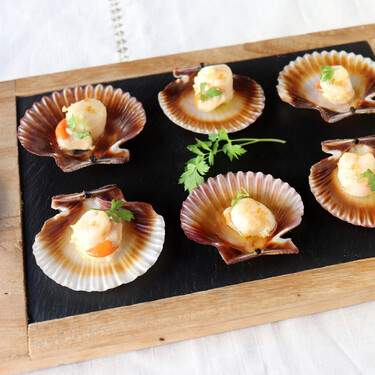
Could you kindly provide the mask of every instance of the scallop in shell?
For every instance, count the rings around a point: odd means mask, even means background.
[[[239,172],[235,174],[231,173],[224,175],[219,175],[214,178],[209,178],[206,183],[203,183],[190,194],[182,206],[181,215],[181,225],[187,237],[199,243],[215,246],[226,263],[230,264],[242,261],[261,255],[286,254],[299,253],[298,249],[291,240],[282,238],[285,233],[300,224],[303,213],[303,205],[300,195],[286,183],[260,172]],[[231,202],[243,188],[248,192],[250,197],[266,206],[273,214],[276,220],[276,227],[271,235],[263,239],[256,237],[244,237],[226,223],[223,213],[226,208],[231,206]]]
[[[195,77],[201,68],[198,66],[190,68],[179,69],[173,70],[173,76],[178,79],[168,85],[158,96],[160,106],[168,118],[176,124],[186,129],[197,133],[210,134],[215,134],[223,128],[229,133],[240,131],[253,123],[262,113],[265,103],[265,97],[262,87],[255,81],[247,77],[233,74],[233,85],[234,95],[231,101],[222,105],[210,112],[202,112],[195,106],[193,85]]]
[[[311,54],[306,54],[289,63],[279,74],[277,89],[279,95],[281,99],[295,107],[313,109],[319,110],[323,119],[329,123],[333,123],[354,114],[371,113],[375,113],[375,101],[372,100],[375,93],[375,62],[368,58],[343,51],[338,52],[334,50],[332,51],[314,52]],[[341,65],[348,71],[355,95],[346,104],[334,104],[324,99],[321,92],[316,86],[320,79],[321,66],[325,65],[332,66],[337,65]]]
[[[310,173],[309,180],[311,190],[320,205],[334,216],[342,220],[352,224],[367,227],[375,227],[375,194],[370,194],[366,196],[354,196],[348,193],[343,187],[338,177],[338,163],[341,156],[347,152],[361,151],[361,148],[364,148],[375,156],[375,135],[356,139],[330,140],[322,142],[322,147],[323,151],[333,155],[312,166]]]
[[[104,291],[132,281],[139,276],[143,274],[156,262],[163,248],[165,229],[163,217],[157,214],[149,204],[138,202],[125,202],[123,207],[133,212],[135,219],[129,222],[122,221],[122,240],[119,248],[112,254],[102,258],[83,257],[71,241],[72,226],[91,208],[110,208],[112,199],[125,201],[122,192],[114,185],[109,185],[104,187],[86,192],[74,194],[56,196],[52,198],[52,208],[57,209],[60,213],[46,221],[42,229],[35,238],[33,250],[36,261],[45,274],[56,282],[73,290],[94,291]]]
[[[126,141],[138,135],[145,125],[146,117],[142,104],[129,94],[119,89],[115,89],[111,86],[104,86],[100,84],[95,86],[88,85],[84,87],[67,88],[60,92],[55,92],[50,96],[44,96],[40,102],[34,103],[31,109],[27,110],[20,122],[18,130],[18,138],[23,146],[30,152],[40,156],[49,156],[54,158],[58,166],[65,172],[70,172],[96,163],[103,164],[120,164],[129,161],[129,151],[119,147]],[[60,149],[56,141],[55,130],[59,122],[65,118],[62,108],[87,98],[94,98],[102,102],[107,110],[107,120],[104,132],[95,142],[93,150],[81,151],[68,151]]]

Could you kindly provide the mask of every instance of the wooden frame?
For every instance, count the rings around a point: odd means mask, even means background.
[[[241,328],[356,304],[375,299],[375,258],[368,259],[210,290],[197,293],[38,323],[28,324],[24,280],[20,189],[18,167],[16,97],[51,91],[81,84],[104,82],[133,77],[170,71],[176,67],[195,65],[203,60],[207,64],[225,61],[237,61],[338,44],[367,40],[375,51],[375,24],[343,29],[181,54],[21,79],[0,83],[0,121],[2,132],[0,143],[0,188],[2,195],[0,203],[0,231],[2,259],[0,264],[0,372],[4,373],[25,371],[88,359],[120,352],[144,348]]]

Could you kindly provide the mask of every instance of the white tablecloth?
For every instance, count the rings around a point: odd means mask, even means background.
[[[188,51],[357,25],[375,23],[375,0],[314,0],[266,0],[260,1],[250,0],[192,0],[188,1],[168,0],[97,0],[64,0],[2,0],[0,16],[0,81],[22,77]],[[32,372],[36,374],[177,374],[369,374],[375,373],[375,301],[365,304],[193,340]]]

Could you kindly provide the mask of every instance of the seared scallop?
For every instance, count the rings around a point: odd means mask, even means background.
[[[375,173],[375,135],[356,139],[331,140],[322,142],[322,147],[323,151],[332,155],[312,166],[309,178],[311,190],[319,204],[333,215],[344,221],[356,225],[368,227],[375,227],[375,195],[370,187],[367,173]]]
[[[149,204],[140,202],[126,202],[121,191],[115,184],[86,192],[56,196],[52,198],[52,208],[61,211],[57,215],[47,220],[36,237],[33,247],[33,252],[37,263],[46,275],[56,282],[73,290],[92,291],[103,291],[130,282],[147,271],[157,260],[163,248],[165,229],[163,217],[157,214]],[[119,207],[115,212],[117,219],[107,213],[116,201]],[[133,218],[129,221],[120,219],[125,210],[131,212]]]
[[[49,156],[54,158],[58,166],[65,172],[69,172],[95,164],[121,164],[129,161],[129,150],[120,147],[123,143],[139,134],[143,130],[146,120],[145,112],[141,103],[129,94],[119,89],[115,89],[111,86],[99,85],[94,86],[76,87],[72,89],[68,88],[60,92],[55,92],[50,96],[43,97],[41,102],[34,103],[32,108],[27,111],[21,120],[18,130],[18,138],[23,146],[30,152],[40,156]],[[69,144],[65,148],[64,143],[57,140],[60,131],[63,138],[68,139],[70,131],[73,145]],[[70,127],[62,122],[68,122],[73,118],[74,122]],[[64,111],[67,111],[67,119],[65,119]],[[88,134],[84,133],[85,128]]]
[[[168,85],[158,96],[160,106],[168,118],[174,123],[186,129],[197,133],[214,134],[224,128],[228,134],[243,129],[255,122],[262,113],[265,103],[265,97],[262,87],[251,78],[234,74],[222,64],[214,66],[185,68],[174,70],[173,75],[177,79]]]
[[[375,93],[375,62],[368,58],[343,51],[338,52],[334,50],[332,51],[314,52],[310,54],[306,54],[289,63],[279,74],[278,79],[277,91],[281,99],[295,107],[319,110],[323,119],[329,123],[333,123],[354,114],[375,113],[375,103],[372,99]],[[321,75],[323,67],[335,69],[334,74],[322,88]]]
[[[294,254],[300,252],[291,240],[282,238],[285,233],[299,225],[303,214],[303,203],[298,193],[286,183],[260,172],[239,172],[235,174],[230,172],[226,175],[219,175],[214,178],[210,178],[193,191],[182,205],[181,216],[181,225],[187,237],[199,243],[212,245],[217,248],[224,261],[228,264],[239,262],[261,255],[286,254]],[[244,190],[248,192],[250,200],[243,198],[231,208],[231,202]]]

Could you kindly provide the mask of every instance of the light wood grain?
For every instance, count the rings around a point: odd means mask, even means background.
[[[23,268],[21,221],[16,132],[16,107],[15,96],[28,95],[56,90],[79,84],[106,82],[124,78],[170,71],[175,68],[197,64],[201,62],[210,63],[248,59],[337,44],[366,40],[375,48],[375,25],[357,27],[208,50],[67,72],[0,83],[0,124],[4,135],[0,141],[0,191],[5,198],[0,201],[0,236],[3,261],[0,265],[0,372],[9,373],[29,370],[82,360],[129,350],[134,350],[274,321],[351,305],[375,299],[375,258],[343,264],[262,280],[136,305],[27,325]]]
[[[231,46],[191,52],[121,63],[52,74],[21,79],[16,81],[16,96],[24,96],[64,89],[62,88],[93,83],[106,82],[145,75],[167,72],[171,71],[177,67],[182,67],[198,65],[201,61],[207,64],[244,60],[315,48],[364,40],[374,43],[375,39],[375,24],[342,29],[319,32],[297,36]]]
[[[1,254],[0,273],[0,362],[9,357],[13,358],[28,355],[26,306],[24,282],[22,236],[20,221],[20,194],[18,168],[18,150],[17,152],[15,86],[14,82],[0,83],[0,116],[2,135],[0,139],[0,190],[2,198],[0,202],[0,250]]]
[[[1,126],[0,149],[0,189],[2,196],[0,203],[0,219],[10,217],[20,216],[20,192],[18,166],[17,133],[16,100],[14,90],[15,85],[13,81],[13,92],[11,95],[0,97],[0,114]],[[0,82],[0,94],[10,90],[9,83],[7,82],[4,84]]]
[[[375,260],[362,260],[356,262],[267,279],[255,281],[167,299],[67,318],[61,320],[30,324],[30,355],[33,360],[58,356],[62,349],[69,359],[79,356],[79,352],[103,354],[108,354],[106,347],[121,346],[121,350],[132,350],[211,334],[278,320],[281,314],[283,319],[337,307],[337,302],[347,305],[347,298],[358,292],[358,277],[362,279],[362,291],[356,295],[356,302],[361,301],[363,295],[370,294],[375,298]],[[100,347],[96,346],[100,340]]]
[[[290,318],[364,302],[375,298],[375,259],[367,259],[283,276],[215,289],[208,291],[141,304],[82,315],[30,325],[30,361],[20,360],[12,362],[13,369],[17,371],[29,370],[53,365],[73,362],[122,352],[150,347],[213,334]],[[7,371],[9,363],[2,363],[0,370]]]

